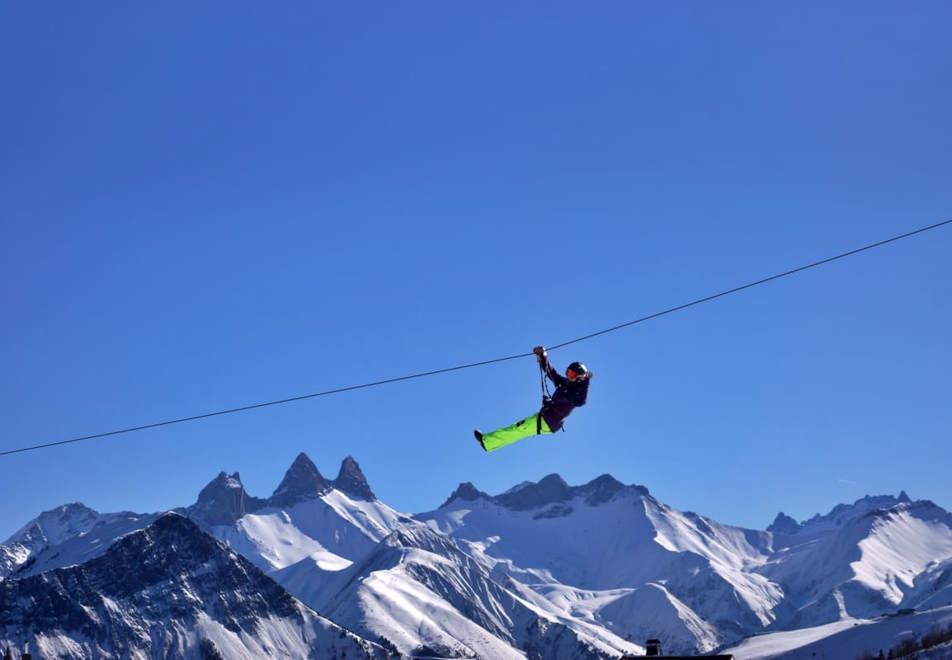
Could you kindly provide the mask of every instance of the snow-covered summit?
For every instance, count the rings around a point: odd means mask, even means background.
[[[198,657],[251,659],[265,657],[388,657],[385,650],[337,626],[301,604],[244,559],[223,546],[186,518],[172,512],[161,515],[147,526],[114,542],[103,555],[78,565],[26,578],[3,581],[0,591],[0,646],[28,641],[41,657]]]
[[[42,513],[11,536],[0,548],[0,578],[11,575],[24,576],[63,566],[78,563],[102,551],[106,545],[118,536],[146,524],[150,517],[128,512],[102,514],[81,503],[73,502]]]
[[[801,526],[801,530],[808,533],[844,525],[853,519],[879,509],[887,509],[899,504],[905,504],[912,501],[903,489],[898,496],[888,495],[865,496],[850,504],[838,504],[826,514],[822,515],[818,513],[811,518],[803,522]]]
[[[285,571],[281,574],[310,577],[325,570],[338,570],[349,565],[353,559],[368,551],[391,531],[411,519],[377,500],[356,460],[349,456],[343,460],[337,479],[330,481],[324,478],[309,457],[302,453],[297,457],[272,497],[258,502],[258,506],[237,519],[214,525],[206,525],[208,531],[241,553],[264,571]]]
[[[766,563],[756,570],[784,589],[787,614],[777,623],[789,628],[824,624],[850,617],[876,616],[894,610],[902,603],[917,606],[932,593],[924,584],[933,583],[936,589],[943,588],[942,575],[934,571],[935,566],[952,558],[952,514],[927,500],[912,501],[903,492],[899,497],[883,496],[862,498],[852,505],[838,505],[826,516],[814,517],[792,535],[772,534],[773,552]]]
[[[523,658],[570,658],[593,660],[640,652],[641,648],[589,621],[567,615],[510,580],[494,580],[486,566],[466,551],[452,538],[420,524],[408,524],[393,531],[362,559],[330,580],[332,588],[319,590],[304,600],[334,620],[345,621],[359,634],[371,639],[384,638],[402,653],[413,656],[517,659]]]
[[[343,460],[337,479],[332,481],[325,478],[310,458],[303,452],[297,456],[270,498],[264,499],[251,496],[247,493],[237,472],[230,475],[223,471],[202,489],[195,504],[187,508],[184,513],[209,528],[233,524],[246,515],[255,513],[267,507],[279,509],[292,507],[297,504],[319,498],[336,489],[356,499],[371,501],[376,499],[357,461],[349,456]]]
[[[42,513],[11,536],[4,544],[18,543],[27,546],[50,544],[56,544],[68,537],[84,532],[93,526],[100,519],[100,514],[93,509],[79,502],[74,502],[61,505],[53,509]]]
[[[559,503],[564,503],[581,496],[588,504],[593,505],[607,502],[620,492],[627,491],[643,495],[649,495],[648,489],[642,486],[632,485],[625,485],[609,474],[604,474],[583,485],[571,486],[558,474],[549,474],[537,482],[525,481],[495,496],[491,496],[477,488],[470,482],[462,482],[440,508],[448,507],[457,499],[468,501],[485,499],[512,511],[525,511]]]
[[[475,487],[471,482],[462,482],[439,508],[444,508],[448,506],[456,500],[473,501],[480,499],[492,500],[491,496]]]
[[[482,655],[486,657],[598,657],[630,651],[629,643],[659,636],[669,651],[704,652],[751,634],[809,626],[952,602],[952,515],[931,501],[912,501],[906,493],[865,497],[800,523],[782,512],[765,531],[738,528],[662,503],[643,486],[625,484],[606,473],[581,485],[570,485],[557,473],[519,484],[493,497],[464,481],[437,510],[409,517],[378,501],[354,458],[345,457],[335,480],[325,479],[307,455],[299,454],[270,499],[253,498],[245,490],[238,473],[220,473],[182,513],[283,586],[292,595],[368,638],[386,641],[407,653]],[[0,577],[12,582],[84,565],[148,526],[163,514],[100,514],[76,502],[39,515],[0,548]]]

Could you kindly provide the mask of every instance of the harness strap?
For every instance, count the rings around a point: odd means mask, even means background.
[[[547,405],[551,398],[548,388],[546,377],[546,372],[542,364],[539,364],[542,395],[542,399],[543,407]]]
[[[537,416],[536,425],[536,435],[541,435],[542,433],[543,412],[551,401],[551,398],[546,378],[546,371],[541,361],[539,364],[541,384],[542,394],[542,406]]]

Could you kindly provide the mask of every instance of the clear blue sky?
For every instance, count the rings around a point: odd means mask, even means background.
[[[536,343],[553,344],[952,215],[952,4],[863,2],[827,3],[697,2],[519,3],[161,3],[4,3],[0,11],[0,131],[0,449],[21,446],[527,351]],[[569,418],[566,433],[483,455],[470,431],[511,422],[538,406],[538,374],[531,359],[189,424],[0,459],[0,539],[43,510],[76,499],[100,510],[153,511],[189,503],[218,470],[239,471],[251,494],[268,496],[298,451],[306,451],[329,477],[348,453],[357,458],[381,499],[407,512],[435,509],[461,480],[493,493],[556,471],[575,484],[604,473],[647,486],[666,503],[732,523],[764,528],[780,509],[800,519],[869,493],[908,493],[952,507],[950,471],[952,227],[552,354],[558,366],[580,358],[596,372],[589,405]]]

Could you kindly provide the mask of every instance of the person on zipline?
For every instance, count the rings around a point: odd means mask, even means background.
[[[540,367],[544,373],[556,386],[556,390],[552,397],[544,396],[541,411],[509,426],[484,434],[477,429],[473,433],[483,449],[488,452],[494,451],[531,435],[549,434],[558,431],[562,426],[562,421],[576,408],[586,404],[591,374],[585,365],[579,362],[572,362],[568,367],[564,377],[555,370],[549,362],[545,348],[538,346],[533,349]]]

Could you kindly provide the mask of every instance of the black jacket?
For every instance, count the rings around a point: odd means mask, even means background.
[[[563,420],[571,413],[573,409],[586,404],[590,379],[572,381],[558,373],[546,359],[543,367],[547,376],[554,384],[556,388],[549,403],[543,407],[541,412],[546,423],[553,432],[558,431],[562,426]]]

